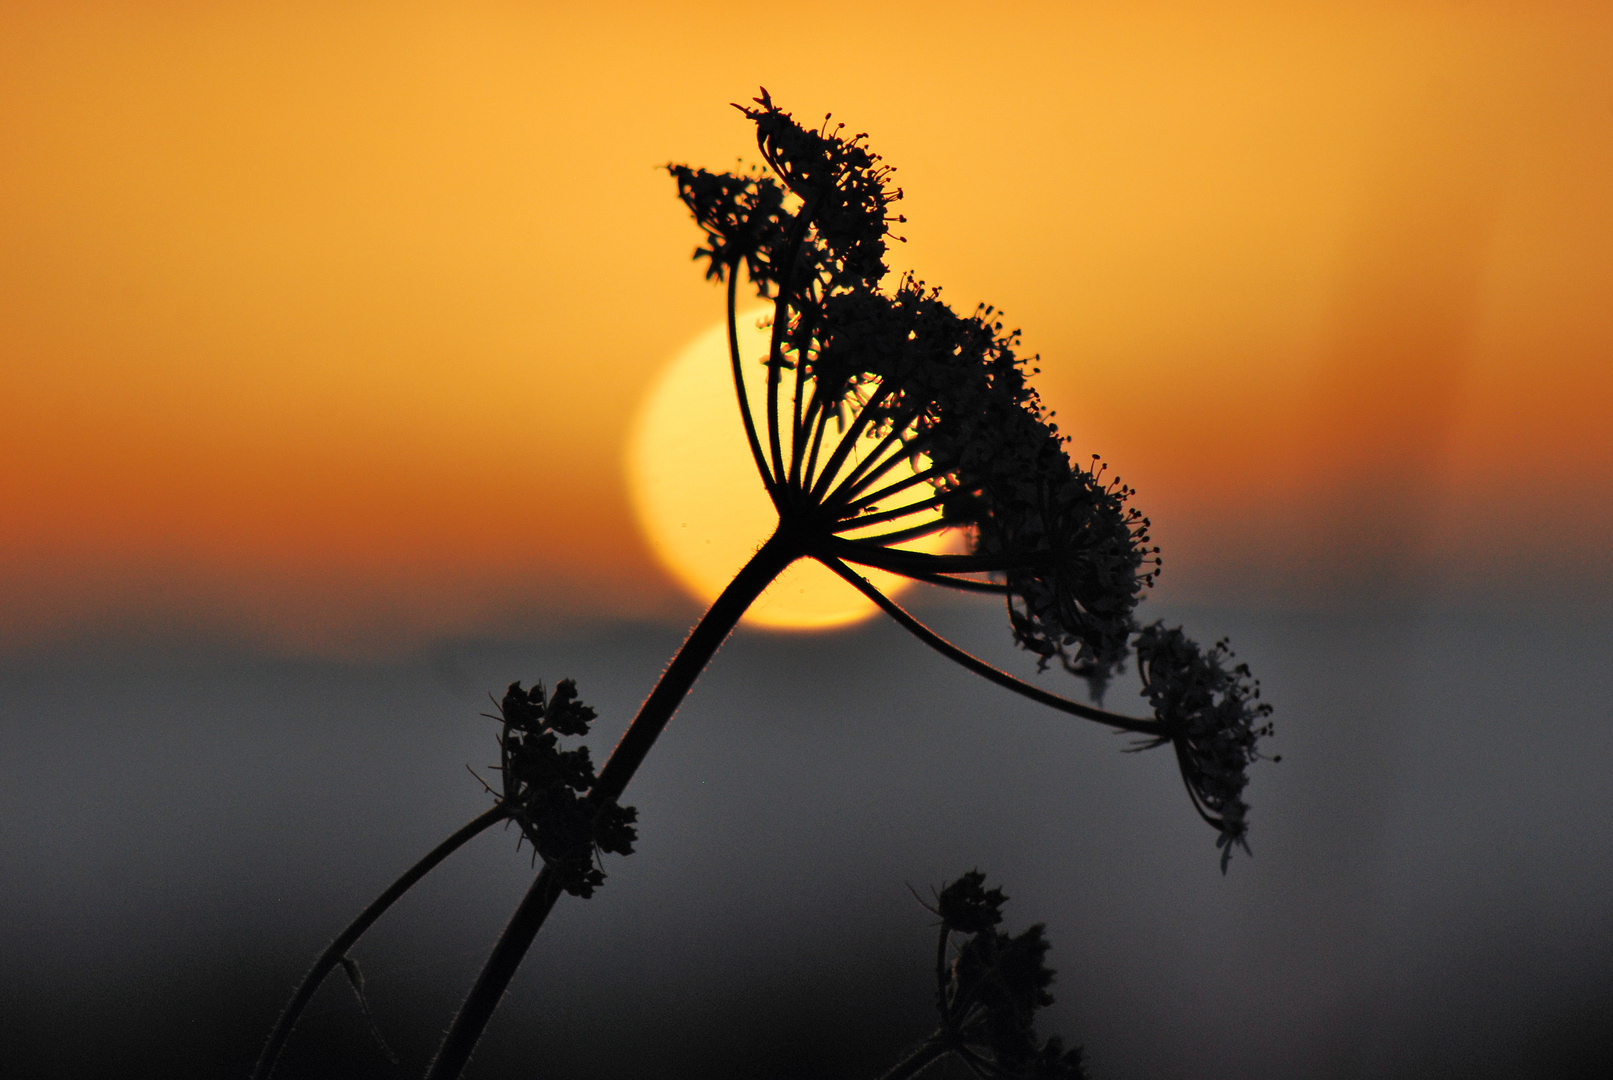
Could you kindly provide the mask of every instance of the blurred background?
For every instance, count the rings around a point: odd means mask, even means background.
[[[571,675],[603,716],[592,744],[602,757],[700,610],[655,563],[627,502],[623,448],[648,381],[722,310],[689,254],[698,239],[660,166],[755,161],[752,131],[730,105],[766,88],[804,120],[832,111],[898,168],[907,241],[891,254],[965,310],[989,301],[1021,327],[1075,457],[1101,452],[1153,521],[1167,566],[1142,613],[1233,640],[1275,703],[1281,763],[1253,769],[1254,857],[1222,876],[1169,758],[1037,710],[968,678],[883,621],[817,636],[741,629],[697,687],[632,790],[644,839],[594,900],[565,904],[526,962],[472,1076],[872,1076],[928,1030],[930,917],[913,898],[977,865],[1010,894],[1009,925],[1047,922],[1060,979],[1042,1027],[1088,1047],[1094,1077],[1602,1076],[1613,1056],[1613,556],[1613,18],[1602,5],[1474,3],[1186,4],[819,5],[809,11],[736,5],[115,4],[7,4],[0,16],[0,1051],[7,1076],[244,1076],[295,979],[340,926],[404,867],[486,804],[464,767],[494,760],[486,691]],[[403,1065],[381,1058],[345,985],[325,989],[284,1061],[287,1077],[416,1074],[530,876],[526,853],[495,831],[429,878],[359,948],[377,1021]],[[911,594],[915,608],[963,644],[1023,673],[995,605]]]

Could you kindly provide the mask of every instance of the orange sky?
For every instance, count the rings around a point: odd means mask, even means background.
[[[894,254],[965,309],[996,302],[1043,357],[1043,390],[1081,454],[1099,450],[1138,491],[1168,558],[1160,594],[1178,599],[1293,604],[1613,595],[1613,16],[1603,4],[1017,4],[986,20],[975,5],[819,5],[765,22],[754,5],[622,5],[581,16],[562,4],[52,3],[0,12],[0,591],[0,650],[87,632],[197,626],[301,649],[371,650],[439,635],[533,628],[582,615],[659,615],[685,607],[635,531],[621,473],[626,426],[653,371],[722,311],[688,254],[697,238],[658,165],[673,159],[718,168],[754,150],[746,123],[728,106],[762,83],[803,118],[834,110],[898,167],[910,242]]]

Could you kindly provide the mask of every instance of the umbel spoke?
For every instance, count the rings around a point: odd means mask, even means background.
[[[905,459],[914,459],[924,451],[929,438],[922,433],[899,439],[899,448],[894,452],[885,454],[888,443],[908,431],[908,427],[917,417],[917,410],[910,410],[885,438],[884,442],[840,483],[825,501],[830,506],[847,506]],[[928,478],[943,475],[947,470],[923,470]],[[858,505],[881,501],[879,497],[859,500]]]
[[[845,512],[877,506],[881,502],[894,495],[923,483],[930,482],[947,475],[948,469],[941,466],[932,466],[900,481],[894,482],[867,495],[861,495],[853,491],[844,501],[831,503],[832,507],[839,509],[843,506]],[[877,478],[877,476],[864,478],[864,483]]]
[[[1163,724],[1156,720],[1148,720],[1112,713],[1060,697],[1016,678],[975,657],[929,629],[840,560],[831,556],[818,556],[819,560],[854,586],[902,626],[932,648],[968,669],[997,684],[1054,709],[1121,730],[1156,737],[1166,737]]]
[[[942,504],[942,499],[938,496],[934,498],[844,520],[834,527],[834,532],[841,534],[876,524],[896,520],[920,512],[939,509]]]
[[[928,536],[950,527],[949,523],[941,519],[936,519],[896,531],[863,537],[855,537],[854,542],[884,546],[893,545]]]
[[[1013,558],[991,555],[956,555],[934,554],[881,547],[838,536],[831,536],[822,543],[824,553],[855,564],[865,565],[910,577],[927,574],[994,573],[1050,567],[1057,564],[1057,553],[1039,552]]]
[[[912,580],[953,589],[1003,596],[1010,594],[1009,586],[1002,583],[948,575],[911,572],[904,575]]]
[[[729,267],[727,298],[727,332],[733,378],[743,427],[759,474],[770,495],[777,501],[777,481],[768,468],[766,456],[759,439],[750,410],[738,341],[736,321],[736,294],[738,274],[737,263]]]
[[[868,427],[878,406],[891,391],[887,384],[881,383],[864,405],[842,436],[834,451],[824,465],[810,492],[813,502],[827,503],[825,496],[840,470],[860,439],[863,431]]]

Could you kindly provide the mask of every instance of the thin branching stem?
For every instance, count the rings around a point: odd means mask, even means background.
[[[775,312],[767,362],[767,419],[772,469],[782,488],[785,482],[786,470],[782,452],[778,419],[780,385],[782,378],[782,346],[783,324],[787,319],[787,300],[782,291],[775,304]]]
[[[586,798],[597,806],[617,800],[684,697],[748,607],[787,566],[804,553],[800,539],[781,525],[731,582],[691,632],[611,754]],[[447,1034],[427,1074],[427,1080],[457,1080],[525,954],[560,894],[559,878],[546,867],[540,872],[495,946]]]
[[[817,410],[809,457],[804,471],[805,483],[808,487],[813,484],[816,467],[822,444],[823,436],[832,413],[831,409],[818,401],[818,388],[822,385],[818,380],[814,380],[814,403]]]
[[[806,356],[804,347],[798,349],[794,369],[794,389],[792,395],[792,407],[790,449],[790,473],[789,482],[792,487],[799,488],[801,484],[801,472],[805,451],[805,441],[803,437],[803,418]]]
[[[831,530],[839,535],[875,524],[896,520],[916,513],[939,508],[942,504],[942,499],[939,495],[933,498],[870,514],[843,520]]]
[[[853,505],[862,506],[879,499],[869,500],[860,496],[901,462],[915,460],[931,440],[931,434],[927,432],[904,440],[897,451],[881,457],[885,448],[884,444],[861,463],[825,500],[825,504],[838,509]],[[907,431],[909,426],[918,416],[915,410],[902,418],[900,427],[895,427],[886,440]],[[927,475],[937,475],[931,470],[926,470]]]
[[[943,519],[937,519],[903,529],[871,536],[864,536],[852,538],[856,542],[882,546],[896,544],[924,537],[951,527],[951,524]]]
[[[893,419],[891,429],[870,452],[824,499],[825,504],[832,505],[844,500],[841,494],[860,481],[867,470],[879,463],[881,473],[905,455],[895,454],[881,462],[881,458],[891,446],[901,440],[907,427],[917,417],[917,410],[910,410],[903,417]]]
[[[1019,557],[992,555],[937,554],[879,547],[839,536],[832,536],[822,542],[824,552],[852,563],[870,566],[906,576],[918,576],[929,574],[989,573],[1036,569],[1053,563],[1058,559],[1055,552],[1039,552]]]
[[[900,481],[894,482],[870,494],[864,495],[853,494],[854,502],[848,502],[843,507],[838,504],[834,507],[842,513],[859,509],[876,506],[885,499],[922,483],[928,482],[946,475],[949,471],[945,466],[933,465]],[[874,477],[866,479],[878,479]]]
[[[850,505],[855,501],[857,505],[864,505],[868,500],[861,495],[902,460],[913,460],[923,453],[933,439],[933,431],[927,431],[909,438],[903,443],[901,452],[887,456],[873,468],[859,476],[854,474],[833,493],[828,501],[832,506]],[[906,430],[906,426],[918,418],[914,411],[904,418],[901,430]],[[875,455],[871,455],[865,465],[873,462]]]
[[[925,626],[840,560],[832,557],[817,556],[822,562],[858,589],[902,626],[943,655],[987,679],[1030,699],[1063,712],[1121,730],[1158,737],[1163,732],[1159,722],[1116,714],[1062,698],[1009,675],[947,641]]]
[[[816,209],[816,199],[804,201],[799,217],[795,224],[782,265],[783,275],[779,283],[767,362],[768,374],[767,413],[770,449],[773,465],[772,474],[782,483],[786,475],[779,435],[779,407],[778,394],[783,360],[782,353],[783,338],[789,321],[789,299],[796,275],[800,252]]]
[[[814,500],[822,501],[846,459],[851,453],[860,439],[863,431],[873,419],[874,410],[892,390],[887,384],[882,382],[859,411],[857,416],[842,435],[834,450],[811,489],[811,495]]]
[[[500,802],[462,827],[412,866],[356,918],[323,952],[305,977],[279,1018],[261,1054],[252,1075],[252,1080],[268,1080],[294,1024],[326,976],[338,966],[346,954],[385,911],[431,870],[461,846],[489,827],[510,816],[506,807]]]
[[[965,578],[942,574],[908,573],[907,577],[921,582],[954,589],[1002,596],[1009,593],[1008,585],[1002,583]]]
[[[1175,741],[1174,748],[1182,774],[1184,783],[1195,811],[1210,825],[1220,830],[1225,829],[1225,823],[1218,816],[1213,816],[1203,804],[1199,794],[1188,780],[1188,770],[1191,763],[1187,759],[1187,748],[1182,741]]]
[[[747,439],[758,471],[771,496],[776,500],[776,481],[768,467],[766,457],[759,439],[749,405],[737,333],[736,295],[739,267],[737,263],[730,265],[727,298],[727,329],[732,372],[741,416]]]
[[[959,1056],[975,1075],[983,1080],[990,1080],[991,1077],[1005,1075],[1003,1071],[965,1045],[960,1044],[955,1049]]]
[[[792,429],[792,462],[791,485],[798,487],[804,486],[803,478],[809,475],[806,456],[810,441],[809,428],[813,425],[819,406],[819,387],[816,378],[809,379],[804,375],[804,362],[797,365],[796,384],[796,413]],[[804,393],[808,395],[805,406],[799,404]]]

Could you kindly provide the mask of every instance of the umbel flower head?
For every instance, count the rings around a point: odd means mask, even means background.
[[[1154,719],[1129,718],[1063,699],[998,671],[944,641],[879,592],[854,567],[871,567],[938,585],[1003,596],[1012,636],[1045,667],[1053,661],[1085,680],[1094,701],[1127,659],[1139,632],[1134,609],[1162,565],[1145,517],[1127,503],[1134,493],[1097,462],[1077,465],[1027,377],[1037,369],[1018,355],[1019,336],[987,305],[960,316],[931,287],[907,274],[891,280],[885,260],[901,192],[864,135],[846,135],[842,127],[800,125],[763,92],[743,113],[754,122],[765,169],[737,175],[670,165],[680,195],[706,236],[695,257],[707,262],[707,276],[727,285],[731,365],[747,441],[786,535],[800,554],[825,563],[927,643],[990,679],[1065,711],[1146,736],[1148,745],[1177,744],[1190,792],[1208,820],[1241,843],[1246,827],[1230,778],[1208,793],[1197,750],[1207,736],[1169,711],[1175,698],[1160,697]],[[735,302],[742,266],[751,288],[774,304],[761,427],[752,416],[750,383],[736,347]],[[947,531],[966,540],[967,551],[941,553],[916,549],[917,542]]]
[[[1226,665],[1233,654],[1224,638],[1206,653],[1176,628],[1168,629],[1157,622],[1140,630],[1135,644],[1145,695],[1168,730],[1137,749],[1172,743],[1195,810],[1220,831],[1223,870],[1230,859],[1234,844],[1247,848],[1246,805],[1241,796],[1247,781],[1246,767],[1259,758],[1258,739],[1271,734],[1270,705],[1260,701],[1260,688],[1246,664]]]

